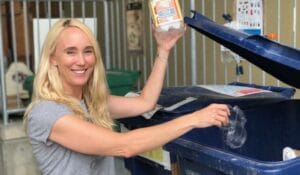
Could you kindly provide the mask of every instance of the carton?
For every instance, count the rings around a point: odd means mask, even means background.
[[[183,29],[184,24],[183,23],[183,19],[180,6],[178,0],[151,0],[149,3],[152,19],[157,31],[167,31],[171,29]]]

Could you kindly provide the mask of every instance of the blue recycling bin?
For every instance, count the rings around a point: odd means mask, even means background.
[[[180,169],[181,174],[192,174],[219,175],[240,175],[245,174],[268,175],[286,175],[296,175],[300,174],[300,158],[283,161],[282,157],[283,148],[287,147],[291,147],[296,149],[300,149],[300,141],[299,137],[300,129],[300,100],[286,100],[288,101],[277,102],[247,109],[243,108],[247,121],[245,126],[248,134],[246,142],[241,148],[233,149],[226,145],[223,140],[221,130],[215,127],[203,129],[196,129],[177,139],[167,144],[164,148],[176,156]]]
[[[212,102],[226,103],[232,105],[238,105],[243,111],[247,120],[245,127],[248,134],[247,139],[243,146],[239,148],[233,149],[226,145],[223,139],[222,133],[220,129],[216,127],[212,127],[203,129],[196,129],[173,141],[165,145],[164,149],[168,150],[177,160],[181,175],[197,175],[201,174],[210,175],[242,175],[246,174],[265,175],[300,175],[300,158],[283,161],[283,149],[286,147],[291,147],[295,149],[300,149],[300,100],[292,100],[288,98],[295,92],[288,89],[278,89],[275,87],[264,87],[281,91],[276,93],[280,94],[283,98],[273,94],[260,94],[250,97],[233,99],[217,95],[204,95],[204,100],[197,100],[178,108],[174,111],[161,111],[156,114],[155,118],[161,118],[170,119],[203,107]],[[193,11],[193,17],[185,17],[184,22],[194,29],[228,48],[237,54],[284,82],[299,89],[300,85],[300,80],[297,76],[300,71],[300,50],[279,43],[258,35],[249,35],[226,27],[218,24],[197,12]],[[175,99],[171,97],[168,99]]]
[[[233,97],[218,93],[196,86],[183,86],[181,87],[174,87],[164,88],[160,96],[158,103],[165,107],[155,113],[151,119],[146,119],[140,116],[133,118],[120,120],[129,130],[150,126],[168,121],[187,113],[203,108],[212,103],[224,103],[232,105],[237,105],[244,111],[247,120],[246,127],[248,137],[245,143],[241,148],[233,149],[226,145],[223,139],[222,131],[218,127],[213,127],[201,129],[195,129],[179,138],[165,145],[164,149],[170,152],[173,161],[179,165],[180,173],[185,175],[203,174],[207,175],[222,174],[232,174],[236,175],[247,174],[265,174],[277,172],[282,173],[294,171],[296,166],[300,171],[300,159],[286,161],[282,161],[282,149],[287,146],[300,149],[300,139],[297,139],[297,133],[300,133],[300,118],[296,118],[300,113],[300,101],[289,99],[292,98],[281,93],[291,91],[287,94],[293,94],[294,89],[276,87],[276,92],[268,92],[240,97]],[[196,99],[171,110],[165,110],[169,107],[189,97],[192,97]],[[133,160],[137,166],[128,167],[130,171],[138,171],[144,164],[141,165],[141,160]],[[157,166],[153,166],[152,172],[158,170]],[[270,91],[273,87],[267,87]],[[137,173],[144,174],[142,172]]]

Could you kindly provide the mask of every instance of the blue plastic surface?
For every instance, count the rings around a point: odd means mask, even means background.
[[[282,161],[282,149],[287,146],[300,150],[300,141],[299,137],[300,129],[300,100],[291,100],[275,93],[258,96],[257,95],[239,98],[232,98],[213,93],[200,88],[192,86],[186,87],[172,87],[163,89],[158,103],[164,106],[168,106],[187,97],[191,96],[199,99],[182,106],[172,111],[158,110],[150,120],[140,117],[120,120],[130,129],[140,128],[166,122],[182,115],[202,108],[212,103],[226,103],[232,105],[237,105],[244,111],[247,122],[245,126],[247,133],[247,139],[244,145],[240,148],[232,149],[224,142],[221,129],[216,127],[200,129],[195,129],[188,133],[164,146],[164,148],[172,154],[172,157],[177,157],[180,167],[181,174],[192,175],[203,174],[208,175],[223,174],[238,175],[249,174],[262,175],[277,174],[300,175],[300,158],[286,161]],[[284,90],[283,87],[280,91]]]
[[[165,146],[164,148],[177,156],[182,174],[189,174],[185,172],[200,172],[208,175],[221,174],[240,175],[244,174],[267,175],[300,175],[300,158],[298,158],[286,161],[282,161],[282,151],[284,147],[288,146],[296,149],[300,149],[300,141],[299,137],[300,129],[300,100],[289,100],[273,104],[270,104],[247,110],[243,110],[247,119],[246,128],[248,135],[247,139],[243,147],[236,149],[232,149],[223,142],[219,128],[213,127],[205,129],[196,129],[180,138],[173,141]]]
[[[125,159],[125,166],[131,173],[131,175],[171,175],[171,171],[164,169],[164,167],[156,163],[141,157],[138,156],[136,157]]]
[[[264,86],[255,84],[251,84],[239,82],[232,82],[228,84],[231,85],[243,86],[257,88],[267,90],[278,93],[283,96],[287,98],[292,98],[294,95],[296,91],[296,89],[294,88],[287,87],[271,86]]]
[[[262,36],[258,35],[253,35],[249,36],[248,34],[220,25],[211,20],[197,12],[194,12],[194,16],[191,18],[189,17],[185,17],[184,20],[189,26],[193,28],[212,39],[228,48],[242,57],[284,82],[290,85],[295,87],[300,88],[300,79],[296,76],[300,74],[300,52],[299,50],[279,43],[268,39]]]

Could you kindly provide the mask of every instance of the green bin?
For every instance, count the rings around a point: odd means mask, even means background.
[[[106,75],[109,88],[111,92],[111,94],[115,95],[119,95],[123,96],[130,91],[133,90],[134,86],[140,75],[140,71],[128,70],[112,69],[110,69],[106,71]],[[120,132],[120,123],[116,120],[113,122],[115,123],[114,130]]]
[[[108,81],[108,85],[111,91],[111,94],[116,95],[124,95],[128,92],[132,90],[133,90],[134,86],[138,79],[140,75],[140,71],[132,70],[111,69],[110,69],[106,71],[107,81]]]
[[[23,84],[23,89],[28,91],[29,99],[31,102],[31,99],[33,91],[33,85],[34,75],[29,75],[31,76],[27,76],[24,81]]]

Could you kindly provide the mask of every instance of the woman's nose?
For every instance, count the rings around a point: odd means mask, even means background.
[[[79,54],[78,57],[77,64],[80,65],[85,65],[85,59],[84,54]]]

